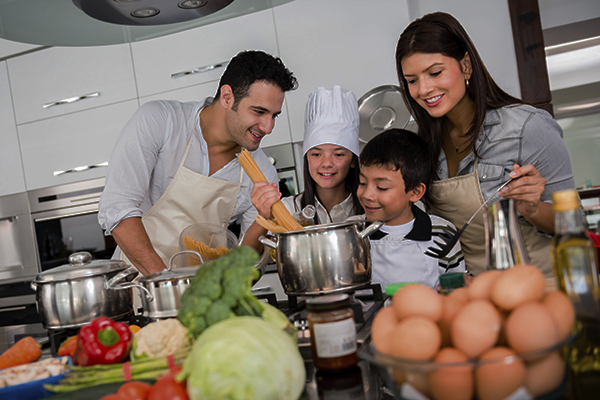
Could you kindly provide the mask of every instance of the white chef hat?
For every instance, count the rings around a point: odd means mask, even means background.
[[[333,90],[328,90],[322,87],[318,88],[309,95],[309,99],[306,105],[305,116],[305,127],[303,149],[304,155],[313,147],[323,144],[336,144],[344,147],[359,156],[359,142],[358,138],[359,126],[359,117],[357,101],[353,93],[338,86],[334,86]]]

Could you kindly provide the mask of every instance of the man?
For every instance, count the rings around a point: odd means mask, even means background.
[[[277,182],[277,172],[259,147],[262,137],[272,132],[276,118],[281,112],[285,92],[297,88],[297,80],[279,59],[260,51],[246,51],[238,54],[231,60],[221,78],[215,98],[208,98],[201,102],[151,101],[141,106],[121,132],[113,151],[99,208],[99,222],[108,234],[112,234],[119,247],[112,258],[128,260],[145,275],[163,270],[173,254],[178,251],[179,234],[187,226],[197,223],[211,223],[225,227],[243,214],[242,233],[253,223],[256,213],[250,201],[252,184],[235,157],[242,147],[248,149],[269,182]],[[259,249],[258,237],[250,232],[244,236],[243,243]]]

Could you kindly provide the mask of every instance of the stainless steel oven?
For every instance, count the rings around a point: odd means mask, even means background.
[[[80,251],[89,251],[95,259],[109,259],[116,248],[116,244],[111,236],[105,236],[97,220],[98,204],[105,182],[104,178],[35,190],[28,193],[31,210],[31,217],[35,232],[37,255],[41,271],[56,267],[68,263],[68,256],[72,253]]]

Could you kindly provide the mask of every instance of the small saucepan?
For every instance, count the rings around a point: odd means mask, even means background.
[[[122,282],[130,274],[138,270],[132,267],[113,277],[110,281],[106,282],[106,289],[111,289],[119,291],[126,289],[136,288],[142,291],[141,295],[143,311],[143,315],[152,320],[176,317],[179,309],[181,296],[189,286],[198,269],[202,263],[202,257],[197,251],[185,250],[176,253],[172,256],[166,270],[143,276],[132,282]],[[198,262],[196,266],[192,266],[172,269],[173,262],[176,257],[187,254],[191,258],[192,257],[197,258]]]
[[[375,232],[383,225],[383,221],[377,221],[365,228],[366,221],[348,221],[348,222],[308,226],[305,230],[276,233],[275,238],[271,240],[263,236],[259,237],[260,242],[269,247],[277,250],[277,270],[285,293],[291,295],[317,295],[348,291],[363,288],[371,283],[371,261],[369,236]]]

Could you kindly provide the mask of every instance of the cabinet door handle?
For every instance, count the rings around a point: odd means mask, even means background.
[[[224,67],[228,65],[229,61],[224,61],[226,62],[215,63],[217,64],[208,65],[185,71],[171,74],[171,78],[174,79],[193,74],[205,72],[213,70],[217,68]]]
[[[47,103],[43,105],[43,108],[49,108],[49,107],[72,103],[86,99],[94,97],[98,97],[100,96],[100,92],[94,92],[92,93],[91,93],[80,96],[73,97],[61,100],[55,102]]]
[[[82,172],[91,169],[101,167],[106,167],[108,166],[108,162],[105,162],[101,163],[84,166],[76,167],[70,169],[59,171],[54,171],[54,176],[56,176],[68,173]]]

